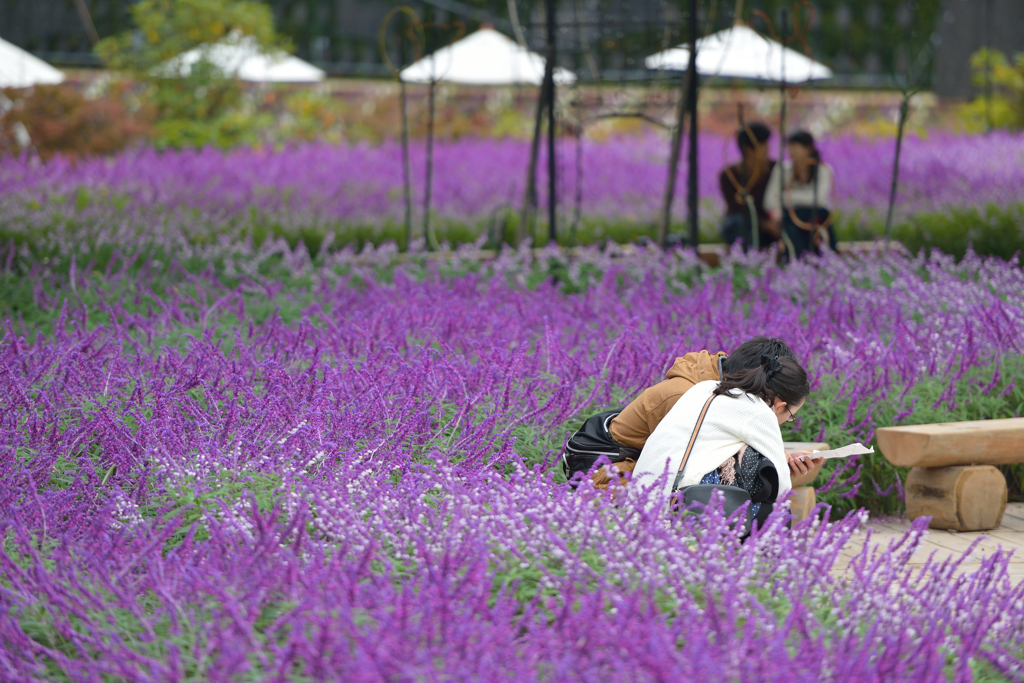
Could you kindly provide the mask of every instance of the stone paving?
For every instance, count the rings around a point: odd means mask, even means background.
[[[977,532],[953,532],[944,530],[930,529],[928,534],[921,542],[911,559],[910,565],[921,567],[933,552],[936,561],[941,561],[952,555],[962,555],[976,539],[982,539],[975,550],[960,567],[961,573],[974,571],[986,555],[1000,548],[1014,551],[1010,566],[1010,578],[1015,585],[1024,579],[1024,503],[1009,503],[1006,508],[1000,528],[991,531]],[[868,525],[872,530],[870,543],[885,549],[891,541],[903,535],[909,527],[910,521],[905,518],[889,520],[869,520]],[[841,575],[847,571],[851,560],[862,550],[868,535],[861,533],[853,537],[832,571]]]

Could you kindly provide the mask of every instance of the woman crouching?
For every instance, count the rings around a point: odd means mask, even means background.
[[[792,358],[764,355],[760,367],[727,373],[721,382],[703,381],[684,394],[652,433],[638,459],[633,474],[633,483],[642,486],[653,484],[667,472],[671,474],[663,481],[665,498],[684,487],[699,484],[724,484],[742,488],[751,496],[751,512],[763,521],[777,497],[792,489],[791,477],[804,473],[810,466],[797,459],[799,452],[786,457],[780,426],[785,422],[792,422],[810,393],[806,371]]]

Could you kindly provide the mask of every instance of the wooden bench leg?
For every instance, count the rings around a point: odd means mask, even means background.
[[[923,516],[931,516],[930,528],[938,529],[953,529],[959,531],[974,531],[994,529],[1000,527],[1007,500],[1007,488],[1004,475],[991,465],[926,468],[922,467],[912,467],[906,481],[905,502],[908,516],[912,519]]]
[[[811,486],[801,486],[793,489],[793,493],[790,499],[790,512],[793,516],[793,523],[795,524],[808,518],[812,513],[816,505],[816,496],[815,489]]]

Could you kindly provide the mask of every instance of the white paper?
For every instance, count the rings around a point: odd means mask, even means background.
[[[837,449],[822,451],[814,451],[808,455],[803,455],[798,457],[799,461],[804,459],[817,460],[823,458],[827,459],[842,458],[858,455],[874,453],[873,447],[869,448],[864,446],[860,442]]]

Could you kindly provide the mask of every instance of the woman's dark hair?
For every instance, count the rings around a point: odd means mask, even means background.
[[[722,366],[723,374],[728,375],[741,370],[758,368],[761,364],[763,356],[795,359],[795,355],[785,341],[777,338],[770,338],[763,336],[757,336],[744,342],[730,353],[723,361]]]
[[[755,148],[755,141],[762,144],[768,141],[771,135],[770,130],[763,123],[757,122],[751,122],[741,127],[737,133],[737,143],[741,152],[747,148],[751,149]]]
[[[787,137],[788,142],[798,144],[810,148],[812,158],[814,158],[816,163],[811,166],[810,171],[810,178],[812,181],[816,178],[818,166],[821,164],[821,156],[819,150],[817,149],[814,137],[809,132],[803,131],[796,131]]]
[[[745,392],[760,398],[770,405],[778,398],[791,406],[802,402],[811,393],[806,372],[793,357],[775,356],[764,354],[758,367],[727,372],[713,394],[736,397],[735,391]]]

